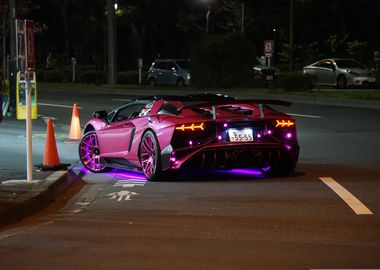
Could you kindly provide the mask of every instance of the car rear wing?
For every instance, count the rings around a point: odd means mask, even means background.
[[[217,101],[200,103],[198,104],[194,104],[181,107],[179,110],[180,111],[187,109],[194,109],[204,107],[211,107],[212,111],[213,119],[216,119],[216,106],[229,105],[255,104],[258,105],[260,110],[260,117],[264,117],[264,109],[263,111],[264,106],[269,105],[277,105],[284,106],[288,107],[292,105],[292,103],[288,101],[281,100],[267,99],[237,99],[235,100]]]

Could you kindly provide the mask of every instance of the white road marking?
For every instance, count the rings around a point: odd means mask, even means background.
[[[130,187],[141,186],[145,186],[146,181],[136,180],[118,180],[114,185],[114,187],[125,187],[123,188]]]
[[[299,117],[312,118],[319,119],[323,118],[322,116],[308,115],[301,114],[291,113],[286,113],[289,115]]]
[[[1,240],[18,235],[32,230],[37,229],[42,227],[47,226],[54,223],[54,221],[45,221],[47,222],[43,222],[36,225],[30,226],[25,226],[20,228],[16,228],[5,231],[1,233],[0,234],[0,240]]]
[[[374,213],[369,209],[358,199],[351,193],[340,184],[332,178],[330,177],[319,177],[319,179],[323,182],[335,192],[339,197],[345,201],[348,206],[350,206],[353,211],[358,215],[371,215]]]
[[[132,192],[126,190],[122,190],[124,191],[114,192],[106,195],[112,197],[109,199],[113,199],[119,201],[123,200],[124,197],[124,200],[131,200],[131,196],[136,195],[138,195],[138,193]]]
[[[36,103],[40,106],[44,106],[57,107],[64,108],[68,108],[72,109],[74,107],[70,105],[51,104],[47,103]],[[83,109],[83,107],[79,107],[78,105],[78,109]]]

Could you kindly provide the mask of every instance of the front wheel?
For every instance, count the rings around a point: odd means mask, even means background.
[[[337,87],[340,89],[345,89],[347,86],[347,80],[345,76],[343,75],[339,75],[337,79]]]
[[[98,173],[99,172],[103,172],[107,170],[108,168],[101,164],[100,157],[100,153],[98,141],[96,132],[94,131],[90,131],[85,134],[81,140],[79,146],[79,156],[82,163],[88,170]]]
[[[143,135],[140,145],[139,157],[143,171],[147,179],[151,181],[156,181],[160,179],[162,173],[161,169],[160,158],[160,154],[158,142],[156,137],[153,131],[149,130]]]
[[[149,85],[152,86],[156,86],[157,84],[154,78],[150,78],[149,81]]]

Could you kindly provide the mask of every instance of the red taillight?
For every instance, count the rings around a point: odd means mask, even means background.
[[[195,131],[198,130],[202,130],[203,132],[204,128],[204,123],[193,123],[191,124],[183,124],[179,126],[176,127],[176,130],[186,131],[187,130]]]
[[[290,127],[295,125],[295,122],[290,120],[276,120],[276,126],[274,127]]]

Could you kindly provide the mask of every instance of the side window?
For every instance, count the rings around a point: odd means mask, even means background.
[[[177,72],[178,69],[175,63],[171,61],[172,62],[168,62],[168,68],[169,70],[173,70],[173,67],[175,71],[176,70]]]
[[[114,122],[119,122],[125,120],[134,118],[139,116],[140,113],[145,106],[147,104],[134,104],[136,105],[132,105],[118,111],[116,115],[114,116],[113,121]]]
[[[333,65],[334,66],[332,62],[330,61],[323,61],[318,63],[315,65],[319,67],[333,69]]]
[[[155,68],[160,69],[165,69],[165,62],[156,62],[155,64]]]

